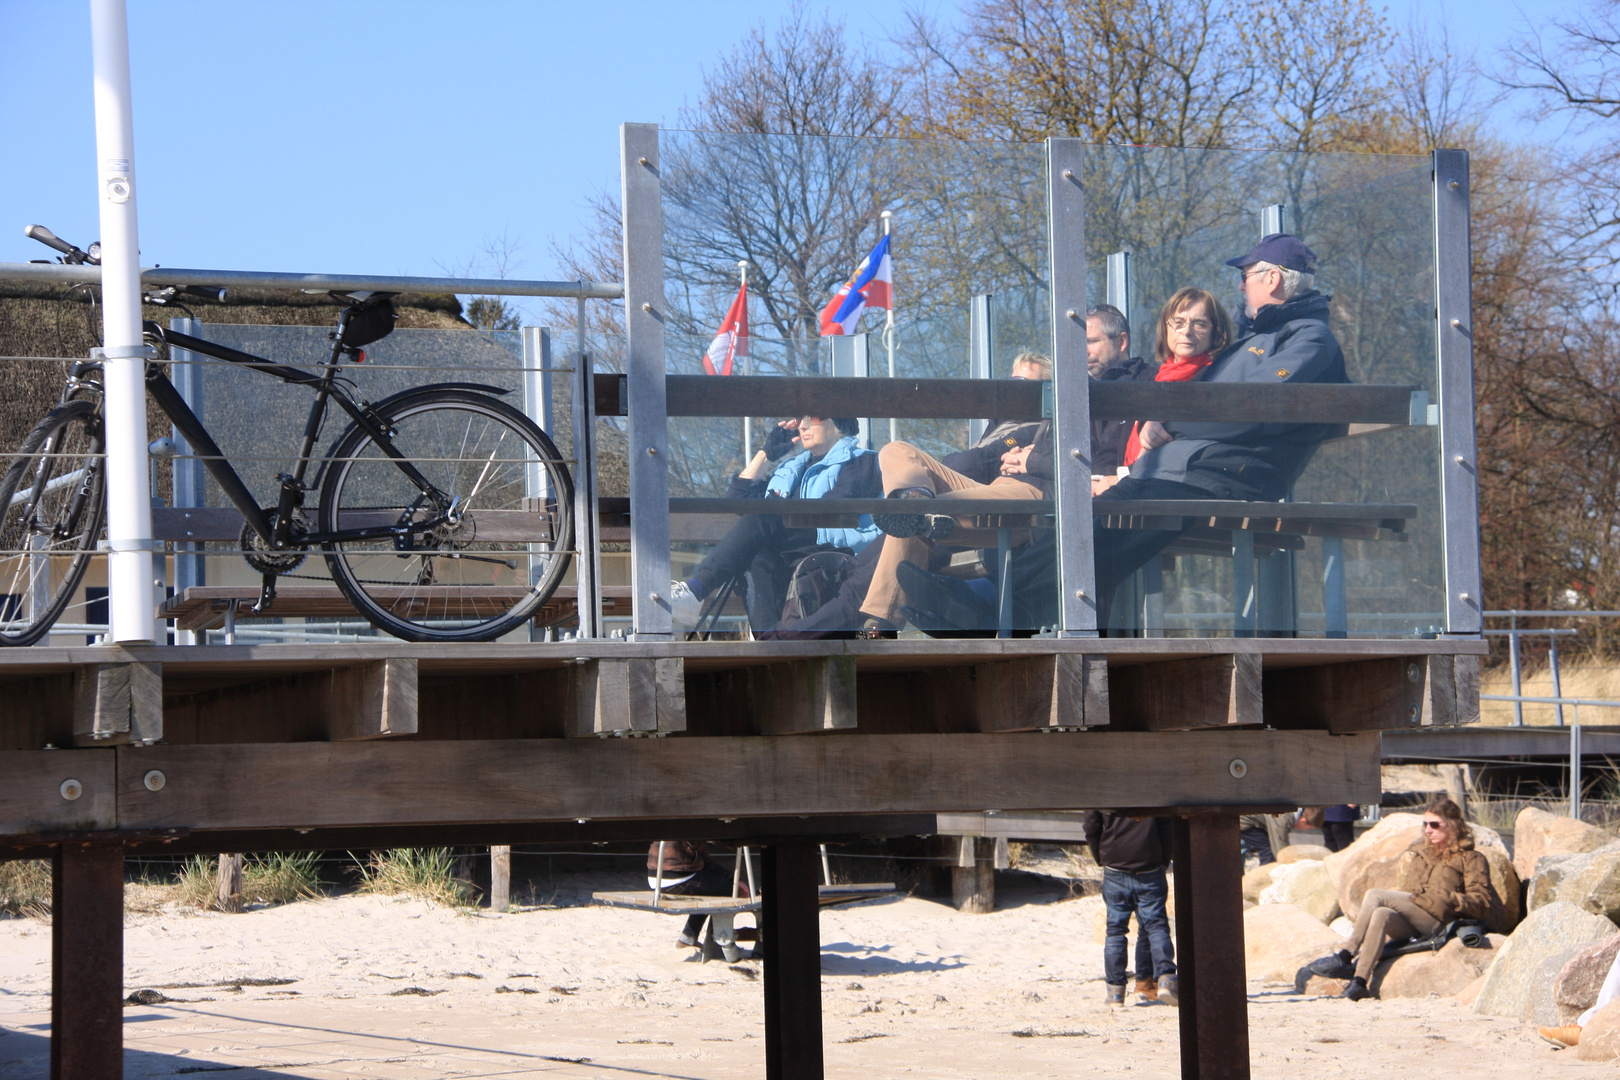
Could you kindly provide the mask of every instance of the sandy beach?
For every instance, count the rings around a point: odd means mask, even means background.
[[[126,989],[153,991],[169,1000],[126,1008],[126,1075],[130,1080],[228,1072],[234,1077],[638,1077],[727,1080],[763,1074],[763,1029],[758,962],[699,964],[693,951],[673,947],[678,920],[648,913],[584,906],[591,889],[624,886],[624,875],[584,874],[565,877],[548,906],[495,915],[367,894],[315,900],[227,915],[174,908],[129,916],[126,932]],[[1092,929],[1100,898],[1075,898],[1049,877],[1001,875],[995,913],[966,916],[937,901],[902,896],[822,912],[823,1001],[828,1077],[1139,1077],[1178,1077],[1177,1013],[1164,1005],[1103,1006],[1102,959]],[[1555,1051],[1515,1022],[1479,1017],[1451,999],[1361,1002],[1300,998],[1290,988],[1251,983],[1249,1012],[1255,1077],[1428,1077],[1443,1072],[1533,1078],[1586,1074],[1572,1053]],[[0,919],[0,1078],[45,1077],[48,1065],[50,927],[37,919]]]

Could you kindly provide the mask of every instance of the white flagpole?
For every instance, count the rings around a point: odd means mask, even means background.
[[[884,327],[884,337],[887,355],[888,378],[895,378],[895,359],[894,336],[895,323],[894,308],[894,287],[891,280],[890,297]],[[883,233],[886,237],[892,235],[892,225],[893,211],[885,210],[881,214]],[[897,442],[897,428],[896,421],[892,416],[889,420],[889,442]],[[893,262],[893,249],[891,241],[890,249],[891,267]]]
[[[743,462],[745,467],[751,462],[753,455],[751,417],[744,416],[744,435],[745,451],[743,457]],[[750,341],[747,353],[744,358],[744,375],[753,375],[752,347]],[[740,272],[740,288],[746,290],[748,260],[739,260],[738,264]],[[746,317],[746,299],[745,301],[745,319]]]
[[[124,0],[92,0],[90,4],[101,245],[106,452],[106,485],[108,505],[108,576],[112,643],[154,641],[154,551],[149,493],[145,403],[145,357],[151,353],[143,344],[127,20]]]

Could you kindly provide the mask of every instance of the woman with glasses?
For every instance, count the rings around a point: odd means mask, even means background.
[[[1408,891],[1369,890],[1363,899],[1347,948],[1310,964],[1310,971],[1331,978],[1349,978],[1349,983],[1340,996],[1356,1001],[1370,996],[1368,982],[1387,942],[1432,935],[1447,923],[1463,918],[1486,919],[1498,900],[1491,885],[1487,860],[1475,847],[1468,827],[1456,802],[1443,797],[1423,809],[1422,837],[1411,845],[1401,879]]]

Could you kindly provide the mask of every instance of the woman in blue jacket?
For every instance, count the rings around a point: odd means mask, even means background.
[[[746,514],[725,534],[688,580],[671,582],[672,623],[676,632],[690,631],[698,624],[704,598],[728,581],[745,573],[751,578],[747,598],[750,622],[756,632],[771,629],[778,624],[794,561],[787,556],[816,549],[840,549],[856,554],[880,534],[868,515],[861,515],[855,528],[788,529],[781,514]],[[780,422],[748,465],[728,486],[727,498],[877,498],[883,494],[876,453],[859,445],[857,419],[806,416]]]

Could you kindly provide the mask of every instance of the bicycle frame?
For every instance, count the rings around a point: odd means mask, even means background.
[[[336,378],[345,349],[341,339],[349,312],[347,308],[340,316],[330,355],[318,374],[146,323],[147,329],[171,345],[256,370],[293,384],[311,386],[315,391],[292,474],[281,474],[281,488],[274,520],[259,504],[202,423],[162,370],[149,365],[146,383],[151,396],[199,456],[204,467],[260,539],[271,549],[284,550],[290,545],[293,510],[302,505],[306,476],[330,401],[335,401],[433,504],[439,516],[403,526],[377,526],[298,535],[297,547],[342,541],[394,538],[444,521],[449,501],[393,444],[387,428],[368,407],[356,402]]]

